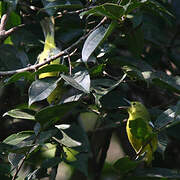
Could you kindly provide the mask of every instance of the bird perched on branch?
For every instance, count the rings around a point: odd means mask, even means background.
[[[38,58],[38,62],[41,63],[47,59],[48,58],[60,52],[59,48],[56,47],[55,40],[54,35],[55,37],[54,22],[54,17],[52,16],[50,17],[46,17],[40,22],[41,24],[45,39],[43,51],[39,54]],[[60,98],[61,98],[62,93],[63,89],[62,91],[63,82],[61,81],[57,83],[57,86],[53,91],[47,98],[48,103],[51,104],[57,104]],[[60,74],[56,71],[53,71],[49,72],[42,73],[39,75],[39,79],[41,79],[49,77],[58,77],[59,75]],[[50,64],[60,64],[60,58],[58,58],[50,62]],[[48,66],[48,64],[45,65],[39,68],[41,68],[45,66]]]
[[[151,125],[150,124],[150,115],[145,106],[141,103],[136,101],[132,102],[127,101],[130,103],[130,107],[128,108],[128,112],[129,116],[126,127],[127,135],[130,143],[135,151],[137,155],[137,157],[142,156],[144,156],[143,159],[147,164],[148,165],[150,165],[152,160],[153,160],[153,153],[156,151],[157,147],[157,134],[153,132],[153,129]]]
[[[54,55],[58,52],[60,51],[59,48],[56,47],[54,36],[55,36],[54,27],[54,20],[53,16],[49,17],[46,17],[40,22],[41,24],[45,39],[44,46],[44,47],[43,51],[39,54],[38,58],[38,62],[41,63],[48,58]],[[39,75],[39,79],[45,78],[48,77],[54,77],[58,76],[58,72],[48,72],[46,73],[42,73]],[[59,64],[60,62],[60,58],[58,58],[54,60],[49,64]],[[47,66],[47,64],[41,67]]]

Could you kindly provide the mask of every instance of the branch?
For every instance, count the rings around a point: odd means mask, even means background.
[[[8,9],[7,13],[2,16],[0,26],[0,45],[7,37],[18,29],[24,26],[26,24],[22,24],[18,25],[17,26],[10,29],[6,31],[6,26],[8,19],[10,13]]]
[[[107,19],[105,16],[98,25],[91,30],[85,35],[83,36],[78,40],[70,46],[64,50],[55,55],[50,57],[51,58],[43,59],[45,60],[41,63],[35,64],[28,67],[15,70],[7,71],[0,71],[0,76],[12,75],[18,73],[28,71],[33,71],[42,66],[49,63],[55,59],[56,59],[64,55],[68,55],[71,50],[75,47],[81,42],[85,39],[96,29],[104,23]]]
[[[0,33],[3,31],[5,31],[5,27],[9,16],[9,10],[7,13],[2,16],[1,20],[0,29]]]

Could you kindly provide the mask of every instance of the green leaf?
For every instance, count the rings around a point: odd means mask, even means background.
[[[158,133],[158,146],[157,151],[162,154],[163,159],[164,158],[164,154],[166,149],[169,142],[169,141],[168,137],[166,133],[162,131],[163,132]]]
[[[53,78],[45,78],[43,79],[34,81],[31,85],[29,89],[29,107],[32,103],[46,99],[52,92],[57,86],[57,82],[58,84],[59,80],[60,79],[56,80]]]
[[[57,134],[58,130],[57,132],[57,129],[53,128],[55,129],[51,129],[46,131],[42,131],[39,135],[37,139],[36,143],[42,145],[47,141]]]
[[[111,101],[113,102],[108,103],[108,101],[105,101],[109,99],[109,97],[111,98],[111,94],[109,94],[110,92],[118,86],[119,86],[122,81],[126,78],[126,74],[124,74],[120,80],[116,81],[109,79],[96,79],[91,81],[91,88],[96,92],[92,95],[94,95],[96,99],[96,103],[100,105],[101,105],[101,103],[103,104],[106,109],[106,107],[109,108],[113,108],[118,106],[124,102],[121,98],[117,102],[118,98],[112,100],[112,98]],[[107,93],[107,96],[103,98],[105,99],[99,100],[105,95],[106,95]]]
[[[62,119],[61,118],[65,116],[66,114],[67,113],[73,109],[77,104],[76,102],[70,102],[72,103],[67,103],[53,106],[47,107],[43,109],[36,113],[35,117],[37,121],[41,124],[42,127],[44,127],[54,124],[58,121]]]
[[[132,54],[136,56],[136,57],[140,57],[143,51],[144,47],[144,36],[142,31],[141,28],[136,28],[138,29],[135,29],[128,34],[127,38],[127,42],[129,50],[133,53]]]
[[[21,154],[9,153],[8,158],[8,160],[11,164],[13,166],[16,168],[17,168],[20,162],[25,156],[26,155]]]
[[[170,12],[168,11],[166,7],[165,7],[161,4],[158,2],[154,0],[150,0],[152,1],[147,1],[147,5],[146,3],[144,7],[142,8],[147,9],[148,9],[152,12],[154,12],[158,14],[159,16],[163,17],[164,14],[166,14],[172,17],[174,17],[174,15]]]
[[[83,47],[82,52],[82,60],[85,62],[87,62],[89,58],[94,51],[99,45],[103,43],[112,32],[114,29],[116,25],[116,22],[114,21],[112,21],[110,25],[107,27],[101,26],[91,33],[86,40]]]
[[[26,180],[31,180],[38,179],[46,177],[48,177],[47,170],[48,169],[42,168],[38,168],[36,169],[32,172],[27,175],[25,179]]]
[[[12,152],[18,154],[23,154],[30,150],[33,146],[34,137],[32,132],[29,132],[25,131],[27,132],[22,132],[15,134],[10,135],[10,136],[3,141],[3,143],[5,143],[9,145],[15,145],[10,149],[7,151]]]
[[[155,123],[155,128],[159,129],[159,130],[170,127],[180,122],[180,115],[177,115],[176,117],[176,106],[172,106],[174,107],[171,107],[158,116],[158,117],[155,122],[154,125]]]
[[[5,152],[10,150],[15,146],[1,142],[0,145],[0,152]]]
[[[179,114],[180,116],[180,101],[178,101],[176,105],[175,114],[175,119]]]
[[[88,71],[80,71],[76,73],[72,76],[67,76],[62,74],[61,77],[69,84],[75,88],[86,93],[90,93],[90,77]]]
[[[149,83],[152,83],[168,90],[171,91],[179,93],[180,91],[180,77],[178,76],[172,76],[168,75],[164,72],[155,70],[148,64],[144,61],[139,59],[131,58],[123,57],[125,58],[120,58],[118,57],[117,59],[115,58],[117,61],[121,61],[121,65],[125,64],[122,69],[123,69],[125,73],[132,78],[136,78],[142,80],[143,80]]]
[[[69,164],[81,172],[88,177],[88,157],[89,157],[88,153],[80,153],[75,156],[76,157],[76,161],[73,161],[67,163]]]
[[[91,151],[90,148],[89,141],[86,133],[83,128],[79,125],[75,124],[77,123],[72,123],[70,127],[65,129],[63,129],[63,132],[70,137],[72,137],[74,141],[74,139],[79,143],[77,144],[81,143],[81,146],[72,147],[72,149],[73,149],[79,152],[87,152],[87,153]]]
[[[65,0],[57,1],[41,0],[44,5],[44,8],[41,10],[45,10],[50,16],[54,15],[54,14],[57,10],[57,9],[61,8],[66,9],[70,8],[71,9],[78,9],[83,7],[81,1],[77,0],[67,0],[69,1]]]
[[[145,169],[137,170],[136,175],[142,177],[140,176],[145,177],[154,177],[154,178],[156,177],[161,178],[176,179],[180,179],[180,175],[177,171],[165,168],[143,168]]]
[[[60,104],[71,102],[79,101],[83,96],[85,94],[81,93],[78,92],[78,93],[71,95],[65,98],[60,101]]]
[[[7,85],[15,82],[22,79],[22,78],[25,79],[30,80],[34,80],[32,78],[32,74],[30,72],[26,71],[25,72],[17,73],[12,76],[9,78],[5,80],[5,85]]]
[[[62,144],[67,147],[72,147],[81,146],[81,142],[79,142],[73,139],[67,135],[64,131],[59,128],[58,127],[60,126],[54,126],[56,127],[59,129],[62,134],[63,137],[61,139],[53,137],[53,139],[57,141],[58,143]]]
[[[64,65],[60,64],[49,64],[48,66],[44,66],[36,71],[36,72],[33,73],[34,77],[36,75],[42,74],[40,73],[52,72],[67,73],[68,72],[68,68]]]
[[[138,162],[130,160],[129,157],[124,157],[116,161],[113,165],[113,166],[118,173],[120,174],[124,174],[128,173],[128,172],[133,170],[137,167],[138,163]]]
[[[32,132],[30,131],[22,131],[24,132],[20,132],[16,134],[13,134],[7,137],[3,142],[4,143],[11,145],[16,145],[22,141],[26,139],[32,135]]]
[[[81,13],[81,17],[85,16],[83,15],[87,15],[91,14],[101,16],[105,16],[109,18],[114,20],[118,20],[121,19],[122,16],[125,15],[125,10],[123,6],[120,6],[116,4],[110,3],[105,3],[105,4],[98,6],[95,7],[85,12]]]
[[[0,70],[11,70],[23,68],[23,65],[20,59],[20,58],[17,57],[17,50],[14,46],[8,45],[4,45],[4,44],[0,46],[0,52],[1,56],[0,59],[1,65]]]
[[[20,119],[35,120],[34,114],[35,116],[35,111],[28,109],[14,109],[12,110],[11,110],[5,113],[3,116],[7,116],[6,115],[10,116],[14,118]]]
[[[62,162],[62,159],[59,157],[55,157],[53,158],[47,159],[43,161],[41,167],[44,168],[48,168],[53,167],[57,165],[61,162]]]
[[[121,106],[125,106],[126,104],[123,98],[124,98],[124,92],[119,93],[119,91],[113,90],[115,91],[111,91],[104,95],[100,98],[100,102],[103,108],[106,109],[115,109]]]

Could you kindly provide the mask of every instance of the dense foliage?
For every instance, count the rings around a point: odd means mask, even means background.
[[[0,30],[0,108],[1,117],[0,136],[0,179],[27,179],[40,179],[44,177],[51,179],[58,179],[57,172],[61,171],[61,163],[71,168],[69,179],[89,179],[96,180],[109,178],[126,180],[147,179],[180,179],[179,169],[180,165],[180,123],[180,103],[179,99],[180,91],[180,54],[180,32],[179,28],[180,8],[180,0],[50,0],[1,0],[0,5],[0,15],[1,19]],[[141,160],[134,160],[136,156],[126,137],[125,127],[128,116],[127,111],[122,107],[127,106],[125,98],[134,101],[140,101],[149,109],[154,126],[154,130],[158,135],[158,148],[151,167],[146,167]],[[47,16],[53,16],[55,20],[55,41],[59,50],[45,58],[43,63],[38,64],[38,55],[43,51],[44,39],[41,22]],[[116,137],[116,142],[123,150],[125,157],[118,157],[112,164],[105,160],[112,140],[112,135]],[[57,100],[49,104],[46,98],[60,85]],[[54,77],[38,79],[40,73],[55,71],[59,73],[59,77]],[[62,60],[59,64],[49,64],[58,57]]]

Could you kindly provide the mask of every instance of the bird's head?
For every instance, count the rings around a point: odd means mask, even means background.
[[[129,114],[133,114],[136,113],[137,114],[142,112],[146,112],[147,111],[144,105],[141,103],[137,101],[132,101],[134,102],[130,102],[130,107],[129,105],[128,112]]]

